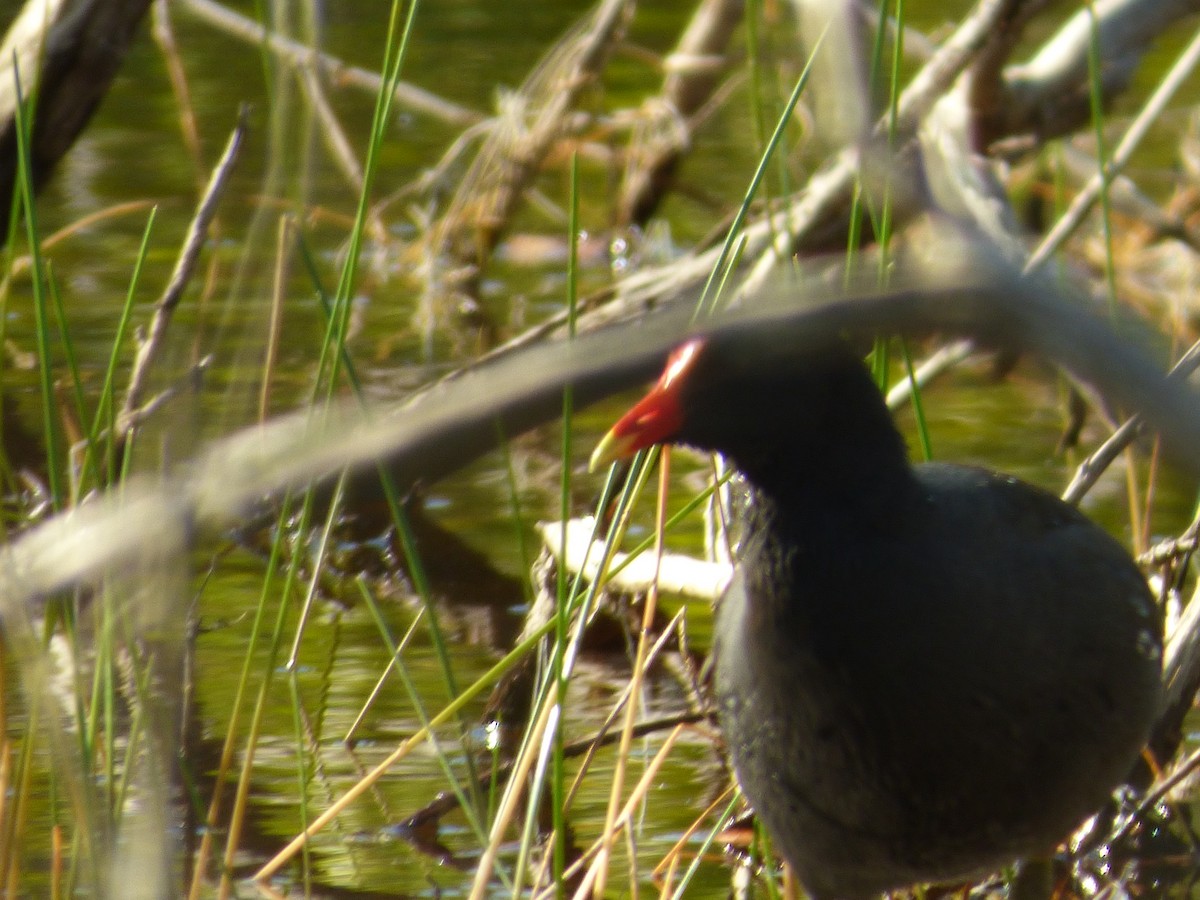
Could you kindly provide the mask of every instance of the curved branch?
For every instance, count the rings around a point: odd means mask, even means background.
[[[30,601],[150,555],[178,553],[203,533],[219,532],[241,522],[263,499],[352,468],[370,477],[383,464],[400,490],[442,477],[494,448],[500,434],[514,435],[560,416],[562,391],[570,386],[578,406],[644,382],[657,373],[666,351],[691,329],[692,305],[678,303],[656,314],[581,337],[511,353],[429,388],[398,409],[366,413],[355,407],[297,414],[222,439],[166,483],[132,484],[92,505],[53,519],[5,548],[0,566],[0,618],[24,615]],[[963,261],[955,273],[931,273],[917,264],[897,270],[905,286],[887,291],[851,291],[829,302],[828,286],[776,282],[740,308],[705,321],[703,332],[740,330],[752,337],[770,334],[772,346],[800,354],[839,339],[866,340],[878,334],[926,335],[937,331],[966,335],[983,343],[1035,353],[1058,363],[1120,406],[1140,414],[1160,436],[1170,457],[1193,471],[1200,471],[1200,400],[1184,386],[1168,380],[1141,350],[1116,336],[1105,323],[1040,279],[1022,277],[978,246],[942,234],[938,254]]]

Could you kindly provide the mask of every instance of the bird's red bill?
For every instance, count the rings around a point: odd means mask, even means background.
[[[645,396],[617,421],[597,446],[588,466],[592,471],[615,460],[627,458],[638,451],[657,444],[670,442],[683,423],[681,389],[693,360],[704,342],[696,338],[673,350],[659,380]]]

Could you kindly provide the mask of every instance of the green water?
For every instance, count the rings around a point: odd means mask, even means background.
[[[307,214],[306,238],[327,288],[335,284],[355,195],[328,154],[290,73],[273,58],[175,9],[172,17],[193,102],[206,165],[214,162],[242,103],[250,103],[250,134],[205,259],[218,262],[211,285],[194,282],[173,324],[169,352],[158,376],[168,384],[201,353],[216,357],[198,402],[195,444],[173,448],[176,464],[204,440],[250,422],[261,373],[276,232],[284,210]],[[349,590],[317,605],[292,673],[280,672],[269,701],[254,772],[244,872],[250,872],[422,723],[395,678],[373,704],[352,750],[341,742],[389,657],[374,620]],[[144,199],[159,209],[133,316],[142,326],[169,275],[205,172],[190,164],[163,57],[144,30],[99,114],[38,202],[45,235],[115,204]],[[525,595],[520,585],[536,547],[533,522],[558,517],[558,430],[551,429],[511,445],[522,526],[514,523],[510,481],[500,453],[426,490],[430,515],[509,579],[450,578],[434,584],[459,686],[472,683],[506,651]],[[516,7],[482,3],[427,3],[421,9],[404,78],[482,114],[494,109],[499,90],[517,85],[549,45],[589,4],[541,0]],[[409,756],[316,842],[309,860],[316,894],[362,891],[387,896],[457,896],[469,883],[469,874],[414,849],[391,828],[445,790],[447,780],[432,750]],[[1072,466],[1053,451],[1063,421],[1057,381],[1027,362],[1002,383],[992,384],[982,368],[938,387],[926,399],[936,457],[996,466],[1053,489],[1063,486]],[[371,248],[358,289],[363,327],[348,347],[372,395],[393,397],[465,356],[463,336],[440,330],[430,340],[413,321],[419,293],[403,248],[420,215],[402,202],[385,218],[395,244]],[[262,583],[263,555],[207,549],[197,555],[196,713],[206,754],[223,739]],[[69,327],[86,379],[99,384],[147,217],[145,209],[91,225],[47,252],[68,311]],[[710,737],[688,730],[655,781],[646,817],[638,823],[637,851],[648,872],[724,786]],[[736,102],[704,130],[680,177],[731,207],[739,198],[755,157],[743,107]],[[313,291],[296,265],[285,304],[283,349],[274,381],[273,410],[289,410],[309,395],[325,321]],[[561,308],[564,298],[561,261],[538,265],[498,263],[487,272],[483,303],[505,334]],[[460,129],[399,109],[390,126],[376,194],[395,192],[435,164]],[[380,0],[330,0],[322,5],[321,44],[351,64],[378,70],[388,5]],[[569,738],[592,734],[609,711],[627,669],[623,655],[585,656],[566,708]],[[583,845],[598,833],[607,801],[611,753],[602,751],[578,798],[571,820]],[[687,196],[674,196],[662,211],[676,248],[685,249],[720,222],[721,213]],[[424,628],[404,657],[429,712],[442,708],[447,693]],[[374,98],[353,88],[330,88],[329,99],[361,159]],[[639,15],[632,38],[645,47],[664,52],[690,4],[671,2]],[[658,77],[630,56],[616,57],[604,102],[633,105]],[[1114,474],[1088,499],[1087,510],[1120,533],[1127,521],[1122,479]],[[1157,497],[1151,532],[1174,532],[1189,514],[1190,493],[1169,481]],[[37,373],[8,369],[4,388],[30,429],[37,430]],[[587,231],[605,237],[607,172],[586,172],[582,212]],[[7,308],[9,340],[31,351],[33,326],[29,284],[21,282]],[[460,815],[450,815],[438,836],[469,870],[479,846]],[[577,421],[576,466],[581,468],[592,443],[624,401],[617,400]],[[399,587],[383,606],[393,636],[405,633],[420,605]],[[691,896],[724,896],[730,875],[712,850]],[[566,226],[529,210],[518,217],[517,230],[559,237]],[[680,705],[678,681],[666,672],[650,686],[663,710]],[[703,649],[711,627],[701,604],[689,604],[690,633]],[[579,473],[574,512],[585,512],[600,483]],[[298,739],[321,764],[299,784],[295,754]],[[602,264],[584,272],[585,287],[605,284],[609,271]],[[543,176],[556,198],[564,195],[562,169]],[[698,547],[699,526],[682,529],[683,546]],[[291,683],[306,714],[298,738]],[[31,845],[31,879],[45,853]],[[128,344],[118,381],[127,377],[133,346]],[[471,723],[482,713],[482,698],[463,715]],[[454,740],[447,740],[452,765],[463,766]],[[635,759],[652,756],[659,735]],[[911,413],[901,423],[913,435]],[[252,14],[256,3],[234,4]]]

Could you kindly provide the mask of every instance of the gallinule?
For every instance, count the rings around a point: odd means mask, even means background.
[[[658,384],[611,429],[593,454],[592,467],[654,444],[675,443],[723,453],[740,470],[750,489],[736,573],[718,608],[714,654],[717,710],[739,783],[781,853],[810,893],[818,898],[858,898],[913,884],[982,875],[1018,858],[1046,853],[1107,799],[1136,761],[1160,699],[1161,636],[1153,598],[1124,548],[1075,509],[1036,487],[984,469],[942,464],[909,465],[904,443],[862,362],[843,344],[804,358],[742,334],[696,339],[675,350]]]

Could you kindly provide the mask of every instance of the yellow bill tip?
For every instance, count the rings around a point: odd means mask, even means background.
[[[589,460],[588,469],[590,473],[595,473],[613,462],[628,457],[633,451],[632,445],[635,439],[634,435],[620,435],[616,433],[616,429],[610,429],[596,446]]]

